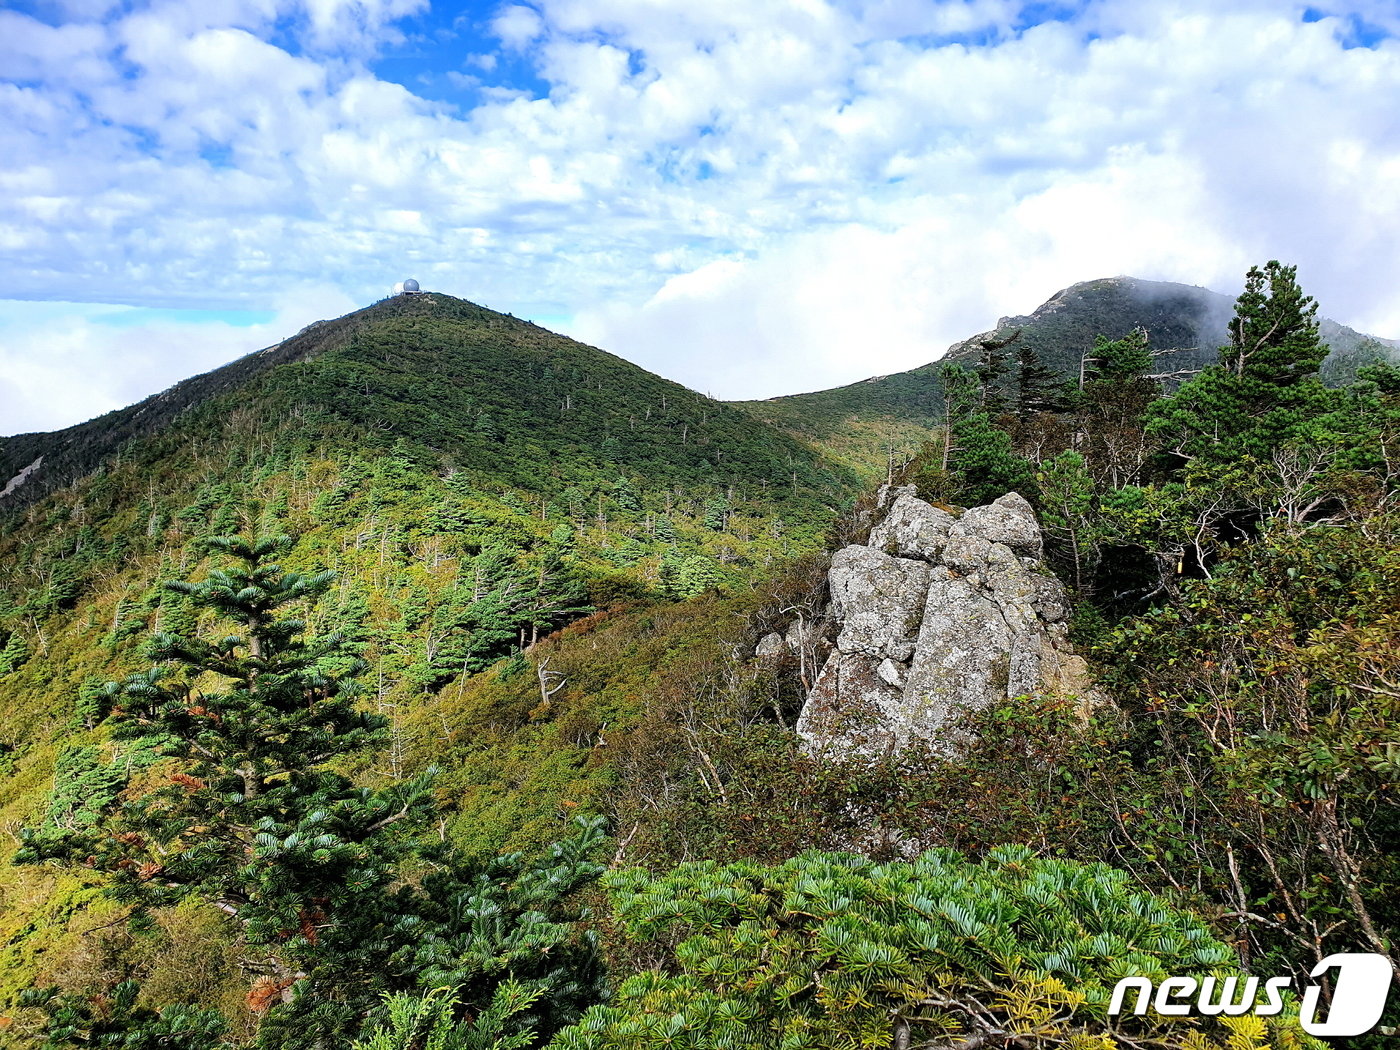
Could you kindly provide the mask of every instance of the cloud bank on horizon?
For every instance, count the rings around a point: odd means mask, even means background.
[[[539,320],[718,397],[762,397],[843,383],[924,363],[1002,314],[1028,311],[1069,282],[1123,273],[1236,291],[1248,266],[1274,257],[1298,264],[1300,280],[1331,318],[1380,335],[1400,336],[1400,11],[1392,1],[1166,0],[539,0],[447,6],[420,0],[13,0],[0,13],[0,338],[0,434],[70,425],[285,336],[311,320],[378,299],[400,278]]]

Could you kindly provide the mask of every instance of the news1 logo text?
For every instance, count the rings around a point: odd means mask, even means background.
[[[1261,978],[1232,976],[1221,979],[1210,976],[1204,978],[1168,977],[1155,986],[1147,977],[1125,977],[1115,985],[1109,1008],[1110,1016],[1122,1014],[1131,994],[1136,992],[1130,1013],[1141,1015],[1151,1006],[1161,1016],[1186,1016],[1194,1013],[1204,1016],[1277,1015],[1284,1009],[1283,992],[1293,985],[1290,977]],[[1322,986],[1313,982],[1303,990],[1299,1023],[1306,1032],[1317,1037],[1347,1037],[1365,1034],[1375,1028],[1384,1012],[1394,970],[1386,956],[1370,953],[1337,953],[1322,959],[1309,974],[1314,980],[1333,969],[1337,970],[1330,1006],[1321,1007]]]

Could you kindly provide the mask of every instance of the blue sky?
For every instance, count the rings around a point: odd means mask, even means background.
[[[772,396],[920,365],[1003,315],[1028,311],[1067,283],[1122,273],[1236,291],[1248,266],[1275,257],[1294,263],[1329,317],[1381,335],[1400,336],[1400,8],[1391,0],[1307,3],[1191,0],[513,0],[452,6],[421,0],[0,0],[0,434],[71,425],[380,297],[402,277],[564,330],[718,397]]]

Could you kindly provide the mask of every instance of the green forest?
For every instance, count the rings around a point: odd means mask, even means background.
[[[0,819],[11,843],[0,871],[0,1047],[369,1050],[1018,1048],[1241,1050],[1322,1046],[1301,1028],[1296,993],[1278,1013],[1111,1014],[1112,989],[1123,976],[1295,979],[1333,952],[1376,952],[1400,966],[1400,368],[1379,355],[1328,367],[1316,309],[1291,267],[1272,261],[1246,274],[1226,343],[1200,367],[1166,370],[1146,328],[1083,345],[1073,370],[1014,337],[900,379],[931,420],[882,430],[862,416],[843,434],[840,390],[825,398],[819,444],[756,405],[721,403],[524,321],[437,293],[386,299],[276,354],[191,380],[178,412],[118,412],[57,435],[27,435],[0,456],[12,475],[41,452],[69,473],[0,501]],[[835,762],[805,748],[794,727],[815,673],[804,652],[755,659],[760,637],[825,616],[830,555],[870,533],[879,484],[911,485],[937,507],[971,508],[1013,491],[1031,500],[1046,535],[1045,560],[1071,594],[1070,635],[1111,702],[1040,693],[967,715],[966,743]],[[1348,1044],[1381,1046],[1384,1028]],[[1399,995],[1381,1025],[1400,1024]]]

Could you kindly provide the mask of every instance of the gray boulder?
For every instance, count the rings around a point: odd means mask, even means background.
[[[1003,544],[1018,554],[1037,559],[1043,556],[1042,533],[1030,505],[1023,497],[1013,492],[999,498],[989,505],[971,508],[964,513],[958,523],[966,533],[993,542]]]
[[[968,579],[955,576],[947,567],[934,570],[913,658],[906,678],[899,736],[905,740],[920,736],[922,728],[942,726],[960,705],[982,706],[1008,693],[1011,657],[1018,633],[1006,618],[999,603]]]
[[[915,485],[896,486],[885,484],[877,489],[876,510],[880,511],[884,510],[894,502],[899,496],[906,494],[917,497],[917,489]]]
[[[756,646],[755,655],[759,660],[766,662],[774,662],[781,658],[788,649],[788,645],[783,635],[777,632],[770,632],[762,637]]]
[[[956,516],[918,499],[910,486],[880,493],[887,512],[871,533],[868,545],[850,545],[834,555],[829,580],[832,598],[829,613],[839,629],[838,639],[805,703],[797,728],[810,748],[835,756],[886,754],[917,742],[951,750],[964,738],[965,715],[1005,699],[1050,692],[1079,696],[1088,704],[1102,702],[1083,661],[1068,645],[1065,622],[1067,606],[1063,585],[1040,567],[1043,537],[1030,505],[1015,492]]]

